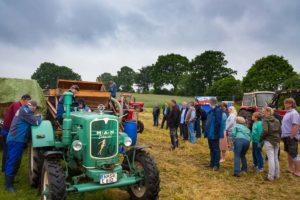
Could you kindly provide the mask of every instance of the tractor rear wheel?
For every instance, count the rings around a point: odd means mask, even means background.
[[[42,172],[41,185],[41,199],[46,200],[62,200],[66,199],[67,194],[64,173],[59,161],[57,160],[45,160],[44,163]]]
[[[143,133],[144,129],[144,123],[142,121],[138,120],[137,125],[137,132],[139,133]]]
[[[40,150],[36,148],[33,148],[31,142],[28,146],[28,174],[29,182],[32,187],[37,188],[39,184],[40,180],[40,176],[42,169],[43,162],[43,158],[42,154]]]
[[[140,150],[136,150],[135,158],[134,162],[135,166],[135,168],[133,172],[134,173],[138,176],[144,176],[144,180],[143,180],[137,184],[130,187],[129,192],[130,198],[133,200],[150,200],[148,199],[154,200],[158,199],[158,194],[160,190],[160,183],[159,174],[158,170],[154,161],[147,152]],[[129,160],[132,161],[132,153],[129,153]]]

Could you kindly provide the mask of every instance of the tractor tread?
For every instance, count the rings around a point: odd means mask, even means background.
[[[158,199],[158,195],[160,190],[160,183],[159,172],[157,168],[156,164],[152,158],[151,157],[149,153],[142,150],[136,150],[136,156],[135,161],[137,161],[141,163],[142,164],[145,171],[145,184],[146,190],[145,194],[141,197],[139,197],[135,196],[131,189],[129,189],[130,198],[133,200],[147,200],[149,199],[154,200]],[[133,156],[132,155],[133,151],[129,151],[128,154],[129,158]],[[125,165],[123,166],[126,166],[126,162]]]
[[[58,160],[47,160],[44,162],[43,171],[43,175],[41,176],[45,176],[44,175],[45,170],[47,170],[48,176],[49,185],[48,187],[49,195],[49,199],[54,200],[62,200],[66,199],[67,194],[66,189],[65,179],[64,172],[60,164],[60,161]],[[43,180],[42,178],[41,185],[41,189],[43,186]]]

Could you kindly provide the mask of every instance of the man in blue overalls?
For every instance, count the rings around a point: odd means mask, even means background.
[[[12,192],[15,192],[16,190],[13,185],[14,178],[19,168],[21,163],[22,155],[25,144],[28,134],[29,128],[33,125],[37,126],[41,124],[42,118],[41,116],[35,116],[34,113],[37,107],[37,103],[35,101],[31,101],[26,105],[22,106],[16,113],[7,137],[8,150],[7,155],[7,159],[5,169],[5,190]]]
[[[63,121],[63,115],[65,111],[64,108],[64,96],[62,96],[64,95],[60,96],[57,107],[57,112],[56,117],[60,125],[62,125]],[[71,109],[71,111],[75,111],[74,110],[75,107],[79,107],[78,100],[77,102],[76,95],[80,90],[78,85],[73,85],[68,91],[73,93]]]

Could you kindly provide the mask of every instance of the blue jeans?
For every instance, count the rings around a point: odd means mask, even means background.
[[[200,123],[200,119],[197,119],[195,122],[195,126],[194,130],[196,131],[196,138],[201,138],[201,132]]]
[[[5,170],[5,167],[7,155],[7,142],[6,142],[7,140],[8,130],[7,130],[3,128],[2,128],[1,132],[2,136],[2,145],[3,149],[2,160],[2,172],[6,171]]]
[[[191,143],[194,144],[195,144],[195,140],[194,127],[194,122],[192,122],[194,121],[190,122],[187,124],[188,130],[189,135]]]
[[[262,151],[262,147],[258,147],[259,143],[255,142],[252,142],[252,151],[253,165],[259,169],[263,169],[264,162],[263,160]]]
[[[237,138],[235,139],[234,140],[234,174],[239,175],[240,171],[247,171],[247,165],[246,154],[248,150],[250,145],[250,141],[247,140],[242,138]],[[242,168],[240,168],[240,160],[242,163]]]
[[[14,177],[17,173],[21,163],[22,156],[25,143],[19,142],[15,142],[11,141],[9,142],[8,143],[8,151],[5,169],[5,175],[9,177]]]
[[[208,139],[208,142],[210,150],[210,166],[213,167],[219,167],[220,155],[219,139]]]

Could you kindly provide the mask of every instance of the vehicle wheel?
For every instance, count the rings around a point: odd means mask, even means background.
[[[42,169],[43,161],[42,153],[36,148],[33,148],[31,142],[28,146],[28,174],[29,182],[31,186],[37,188],[40,182],[40,177]]]
[[[41,185],[41,199],[46,200],[62,200],[66,199],[67,194],[66,189],[65,179],[63,170],[62,169],[59,161],[55,160],[45,160],[44,163],[42,172]]]
[[[142,121],[138,120],[138,125],[137,123],[138,128],[137,126],[137,132],[139,133],[143,133],[144,129],[144,123]]]
[[[136,174],[136,176],[140,176],[142,175],[144,176],[144,180],[139,183],[139,184],[131,186],[129,189],[129,194],[131,199],[134,200],[154,200],[158,199],[158,194],[160,190],[160,183],[159,174],[158,170],[154,161],[147,152],[140,150],[136,150],[135,161],[134,160],[135,166],[135,170],[132,172]],[[132,155],[134,154],[129,152],[129,160],[133,161],[132,160]]]
[[[238,114],[240,116],[245,118],[246,119],[246,123],[247,127],[251,129],[252,127],[253,122],[252,120],[252,116],[253,112],[245,110],[240,110]]]

